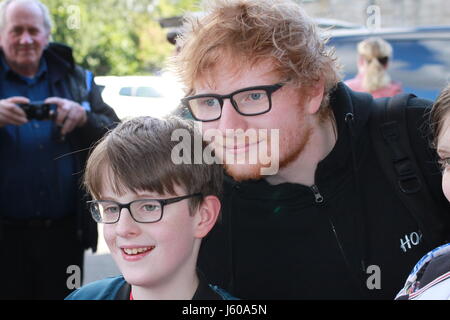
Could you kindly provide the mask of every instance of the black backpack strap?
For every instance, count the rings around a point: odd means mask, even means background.
[[[373,109],[370,122],[372,141],[380,164],[386,176],[394,188],[397,194],[411,214],[417,223],[423,235],[424,241],[433,246],[441,242],[441,238],[443,230],[442,224],[434,214],[440,211],[432,196],[416,161],[410,142],[406,118],[406,109],[409,99],[414,98],[416,95],[403,93],[393,97],[374,100]]]

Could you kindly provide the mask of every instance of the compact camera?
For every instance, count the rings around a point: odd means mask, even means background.
[[[28,120],[53,120],[56,114],[56,105],[45,103],[42,101],[35,101],[33,102],[21,104],[18,104],[20,108],[22,108],[26,114]]]

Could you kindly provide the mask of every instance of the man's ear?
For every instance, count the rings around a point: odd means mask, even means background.
[[[218,218],[221,207],[220,201],[217,196],[210,195],[205,197],[196,212],[195,236],[197,238],[204,238],[214,226]]]
[[[309,114],[313,114],[317,113],[320,107],[324,95],[325,85],[325,81],[323,77],[322,77],[312,85],[308,87],[307,98],[308,103],[307,104],[307,111]]]

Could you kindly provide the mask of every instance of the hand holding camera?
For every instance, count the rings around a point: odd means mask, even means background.
[[[75,102],[70,100],[57,97],[52,97],[48,98],[44,101],[31,101],[27,98],[23,97],[13,97],[1,100],[0,101],[0,127],[7,125],[21,125],[33,119],[38,120],[53,120],[61,129],[61,135],[64,136],[76,128],[85,124],[87,120],[87,115],[85,110],[82,106]]]
[[[0,127],[7,125],[22,125],[28,121],[26,114],[21,108],[18,108],[17,104],[25,103],[23,104],[30,103],[30,100],[24,97],[11,97],[9,98],[0,100]]]
[[[23,97],[11,97],[11,98],[0,100],[0,126],[8,124],[21,125],[25,123],[30,120],[53,120],[56,116],[56,105],[49,104],[42,101],[31,101],[27,98]]]

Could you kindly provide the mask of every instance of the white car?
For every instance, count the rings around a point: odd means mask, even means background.
[[[102,88],[102,97],[104,101],[114,109],[118,117],[123,120],[129,118],[140,116],[150,116],[160,118],[169,114],[179,106],[180,100],[183,96],[183,92],[180,85],[171,77],[159,76],[99,76],[94,78],[96,83]]]

